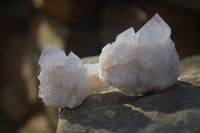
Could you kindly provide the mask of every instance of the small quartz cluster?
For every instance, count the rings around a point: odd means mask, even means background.
[[[75,54],[71,52],[67,57],[63,51],[53,46],[49,45],[44,49],[39,60],[39,64],[41,67],[41,72],[39,76],[38,77],[40,81],[39,90],[39,96],[44,102],[46,104],[52,107],[56,107],[56,108],[60,107],[62,108],[68,106],[66,107],[72,108],[82,103],[82,102],[85,98],[85,92],[86,74],[86,70],[81,61]]]
[[[39,90],[39,96],[46,105],[57,108],[62,108],[66,107],[73,108],[81,104],[84,99],[91,94],[109,85],[118,88],[123,92],[129,95],[134,95],[151,91],[169,88],[175,83],[179,74],[178,68],[179,66],[179,57],[176,51],[174,42],[170,39],[171,32],[170,28],[157,13],[153,18],[148,21],[139,31],[135,33],[134,29],[130,28],[117,36],[115,42],[108,44],[102,49],[102,53],[100,54],[99,63],[93,64],[87,64],[83,65],[79,57],[72,52],[67,57],[62,50],[50,45],[44,48],[39,60],[39,64],[41,68],[41,72],[38,77],[40,81]]]
[[[153,90],[163,89],[171,87],[176,81],[179,74],[178,68],[179,66],[179,57],[176,51],[174,42],[170,39],[171,32],[170,28],[158,14],[157,14],[150,20],[136,33],[132,27],[117,36],[115,42],[111,44],[107,44],[102,50],[99,61],[100,65],[100,76],[103,80],[107,82],[113,86],[121,89],[125,93],[131,95],[147,92]]]
[[[41,68],[41,72],[38,77],[40,81],[39,90],[39,97],[42,98],[42,99],[45,104],[55,108],[62,108],[67,107],[72,108],[77,106],[81,104],[84,99],[89,95],[94,92],[98,89],[103,88],[104,85],[106,85],[99,77],[99,65],[97,64],[87,64],[83,65],[79,57],[77,56],[72,52],[67,56],[65,55],[64,51],[57,48],[53,46],[49,45],[50,46],[45,47],[41,55],[39,60],[39,64]]]

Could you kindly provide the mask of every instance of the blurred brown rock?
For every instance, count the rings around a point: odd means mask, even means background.
[[[92,14],[96,12],[94,12],[95,6],[95,1],[91,0],[79,1],[81,0],[76,1],[72,0],[36,0],[31,0],[34,6],[38,9],[42,11],[52,15],[60,20],[64,22],[75,22],[80,19],[79,18],[89,14]]]
[[[0,107],[5,113],[13,122],[19,122],[23,120],[24,120],[28,113],[29,109],[29,103],[27,95],[26,85],[22,77],[21,72],[22,65],[24,54],[26,53],[27,47],[27,42],[25,38],[21,35],[16,35],[11,37],[4,52],[4,59],[2,63],[3,64],[2,69],[3,69],[2,73],[3,81],[3,86],[1,89],[1,96],[0,101],[2,106]]]
[[[44,49],[45,46],[49,45],[53,45],[61,49],[65,50],[67,44],[66,43],[67,40],[69,35],[69,29],[63,24],[59,21],[54,18],[47,15],[40,15],[34,18],[30,28],[29,37],[29,42],[31,46],[40,52]],[[41,53],[38,53],[38,57],[40,54]]]
[[[16,91],[12,89],[14,88],[12,87],[5,87],[1,95],[1,109],[5,112],[3,113],[14,122],[22,122],[20,121],[25,120],[28,115],[28,111],[29,111],[27,103],[24,103],[23,99],[21,99],[19,95],[16,95]],[[23,95],[23,94],[24,93],[20,94]]]
[[[50,126],[49,121],[47,117],[46,118],[44,114],[39,114],[35,116],[34,116],[31,118],[29,120],[26,124],[19,129],[18,133],[53,133],[56,131]]]
[[[56,129],[57,125],[58,117],[58,109],[54,109],[45,105],[44,106],[44,111],[45,115],[48,119],[50,126],[54,129]]]
[[[85,57],[81,59],[83,64],[89,64],[98,63],[99,59],[99,56],[92,56],[88,57]]]
[[[74,19],[74,16],[76,9],[75,1],[71,0],[55,0],[57,1],[53,0],[32,0],[33,3],[36,8],[42,10],[51,14],[55,16],[61,20],[66,21],[70,21]]]
[[[200,86],[200,55],[194,55],[196,56],[191,56],[181,59],[179,66],[180,74],[179,80],[184,81],[186,81],[197,86]]]
[[[195,56],[191,56],[181,59],[180,64],[179,71],[180,69],[180,76],[189,75],[194,75],[198,76],[199,75],[200,77],[200,55],[193,55]]]
[[[191,1],[185,0],[159,0],[166,3],[167,4],[173,5],[177,7],[182,8],[186,10],[189,10],[195,12],[200,13],[200,1],[198,0],[189,0]]]
[[[121,6],[118,5],[113,3],[108,3],[110,4],[107,4],[102,12],[102,27],[100,31],[100,40],[104,41],[103,42],[102,46],[107,44],[108,43],[112,43],[115,39],[118,34],[122,32],[131,27],[134,27],[135,32],[136,31],[141,27],[144,22],[148,20],[148,17],[146,12],[144,12],[144,10],[135,4],[129,4]]]

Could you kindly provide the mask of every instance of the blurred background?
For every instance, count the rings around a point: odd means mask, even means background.
[[[169,24],[172,29],[172,38],[176,45],[177,50],[181,58],[197,54],[200,54],[200,0],[5,0],[0,2],[0,63],[1,61],[0,70],[0,133],[54,133],[56,129],[58,111],[45,106],[38,97],[38,83],[37,76],[39,73],[39,67],[37,63],[42,50],[46,45],[50,44],[63,49],[67,52],[72,51],[81,57],[96,55],[100,53],[103,46],[115,40],[116,35],[130,27],[133,26],[136,31],[148,20],[156,13],[159,13],[162,18]]]

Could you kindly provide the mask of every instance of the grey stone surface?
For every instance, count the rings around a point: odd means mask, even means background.
[[[153,133],[157,132],[162,133],[200,133],[200,77],[197,75],[188,75],[186,76],[181,76],[174,86],[164,91],[155,93],[150,93],[132,97],[127,96],[119,92],[113,90],[105,92],[90,95],[79,107],[72,109],[65,108],[59,111],[59,119],[57,129],[57,133],[113,133]]]

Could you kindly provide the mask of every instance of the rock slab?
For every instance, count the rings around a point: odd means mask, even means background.
[[[65,108],[59,110],[59,119],[57,127],[57,133],[113,133],[152,133],[156,132],[163,133],[184,133],[188,132],[193,133],[199,133],[200,131],[200,74],[195,73],[195,75],[185,75],[181,76],[174,86],[164,91],[157,93],[151,93],[140,95],[133,97],[127,96],[117,91],[110,89],[110,91],[94,94],[87,97],[83,104],[76,108],[72,109]],[[90,58],[86,58],[83,62],[89,62]],[[94,57],[92,57],[92,62],[94,62]]]

